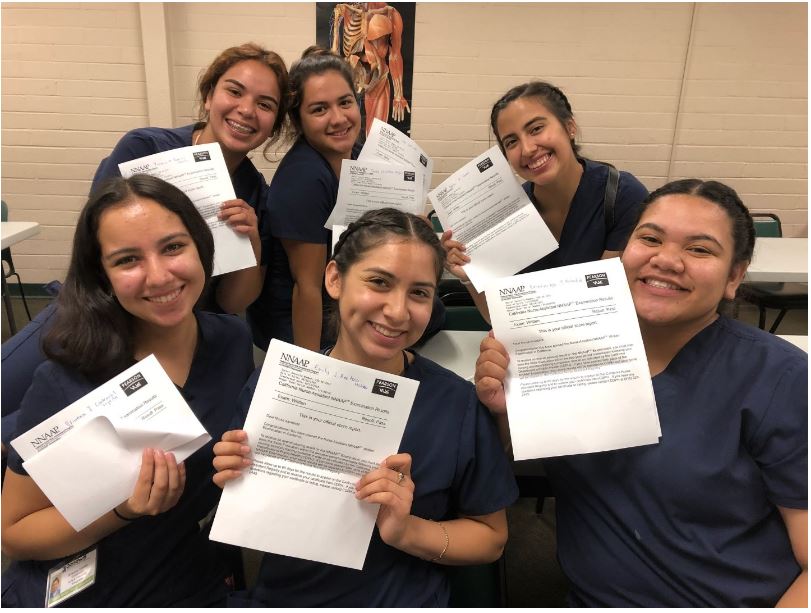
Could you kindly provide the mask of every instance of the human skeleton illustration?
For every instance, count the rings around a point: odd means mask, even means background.
[[[403,61],[401,53],[403,22],[399,12],[384,2],[342,3],[336,5],[331,20],[331,49],[348,60],[353,70],[356,92],[363,95],[366,114],[366,135],[370,130],[374,117],[388,123],[390,115],[395,121],[403,121],[406,112],[410,112],[409,104],[403,95]],[[394,96],[390,102],[392,84],[394,88]]]

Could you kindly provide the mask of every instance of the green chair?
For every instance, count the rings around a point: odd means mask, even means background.
[[[446,306],[446,317],[443,329],[448,330],[488,331],[492,328],[483,318],[475,306]]]
[[[443,228],[440,221],[437,216],[435,210],[431,210],[428,216],[431,221],[433,228],[435,232],[440,233],[444,232]]]
[[[794,309],[808,309],[807,283],[756,282],[754,283],[744,283],[740,286],[738,294],[743,300],[756,306],[759,311],[759,328],[766,330],[766,309],[775,309],[779,312],[769,331],[774,334],[788,311]],[[778,238],[782,237],[782,225],[778,216],[772,213],[752,214],[757,237],[769,237]]]

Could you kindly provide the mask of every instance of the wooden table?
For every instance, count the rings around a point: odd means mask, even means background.
[[[756,239],[753,258],[746,275],[745,282],[808,282],[808,238],[768,238],[762,237]]]
[[[13,222],[0,222],[0,227],[1,247],[4,250],[9,248],[13,245],[33,236],[39,233],[40,227],[38,223],[32,222],[15,221]],[[12,307],[6,281],[5,272],[2,281],[2,297],[10,327],[11,335],[16,334],[17,330]]]

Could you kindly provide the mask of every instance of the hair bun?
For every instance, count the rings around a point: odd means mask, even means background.
[[[332,56],[339,57],[328,49],[316,44],[308,47],[302,52],[301,59],[303,59],[312,56],[316,57],[319,56]]]

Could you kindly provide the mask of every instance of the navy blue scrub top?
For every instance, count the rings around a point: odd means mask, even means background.
[[[120,175],[118,164],[178,148],[191,146],[193,131],[202,128],[205,124],[193,124],[171,129],[150,127],[134,129],[123,136],[108,157],[101,161],[94,176],[91,191],[97,187],[104,179]],[[263,176],[256,168],[250,159],[246,157],[231,177],[236,197],[243,200],[256,210],[258,217],[261,213],[261,205],[266,195],[267,184]],[[260,235],[263,224],[260,216]]]
[[[621,170],[614,208],[614,225],[607,235],[604,208],[605,190],[608,177],[608,166],[588,160],[580,160],[584,170],[563,226],[558,249],[522,270],[518,274],[543,270],[574,264],[598,260],[602,257],[604,251],[620,251],[624,249],[639,213],[639,206],[648,194],[647,189],[630,173]],[[522,186],[534,205],[538,206],[531,182],[525,182]]]
[[[245,323],[235,316],[198,312],[199,336],[197,348],[189,374],[181,393],[213,439],[186,460],[187,480],[184,492],[175,507],[157,516],[139,518],[98,542],[96,584],[68,600],[61,607],[129,607],[210,606],[224,602],[227,593],[225,579],[230,571],[222,545],[208,540],[207,533],[200,531],[199,523],[219,501],[220,491],[212,482],[213,445],[233,422],[239,393],[254,367],[250,335]],[[96,385],[52,361],[46,361],[36,370],[32,385],[22,402],[18,435],[26,431],[94,389]],[[48,570],[59,564],[59,560],[14,562],[3,574],[2,606],[43,606]],[[11,448],[8,467],[19,475],[26,475],[20,456]]]
[[[266,350],[271,338],[293,343],[292,310],[292,296],[294,284],[287,255],[281,241],[289,240],[326,245],[328,255],[332,242],[332,234],[324,225],[336,204],[339,181],[328,161],[301,136],[282,160],[271,182],[264,205],[271,237],[263,237],[263,250],[267,240],[271,246],[271,263],[266,272],[266,277],[261,296],[246,310],[256,346]],[[323,312],[321,346],[334,344],[335,336],[328,326],[331,299],[322,286]],[[431,319],[423,339],[440,330],[444,323],[445,309],[437,297],[434,303]],[[356,143],[350,158],[356,159],[362,146]]]
[[[663,372],[652,379],[662,431],[660,444],[544,460],[545,469],[556,491],[558,556],[562,568],[572,584],[571,603],[575,606],[626,607],[772,607],[800,572],[778,506],[807,510],[807,484],[808,356],[780,338],[722,316],[688,342]]]
[[[412,454],[412,476],[415,486],[412,515],[434,520],[452,519],[461,515],[480,516],[504,509],[516,500],[518,492],[511,468],[499,441],[495,426],[486,408],[478,402],[473,386],[456,375],[416,353],[415,360],[402,375],[420,383],[399,451]],[[256,586],[241,604],[280,607],[402,607],[447,606],[449,594],[445,568],[441,565],[422,560],[384,544],[375,528],[362,571],[270,554],[264,554]],[[258,369],[251,378],[241,398],[240,406],[245,415],[259,375]]]
[[[293,342],[292,321],[292,294],[294,282],[289,267],[289,260],[280,240],[293,240],[330,246],[332,233],[323,226],[335,206],[338,190],[338,178],[325,158],[301,136],[283,158],[273,178],[262,206],[267,222],[263,238],[270,246],[270,261],[261,295],[248,309],[247,313],[256,345],[265,350],[273,337],[288,342]],[[329,303],[329,296],[324,292],[324,306]]]

